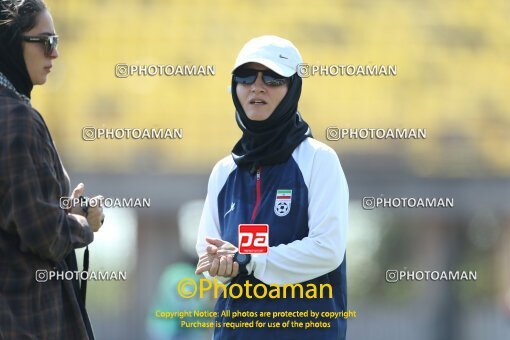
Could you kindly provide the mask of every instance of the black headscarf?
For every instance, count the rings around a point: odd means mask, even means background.
[[[262,121],[250,120],[245,113],[237,96],[236,89],[237,84],[232,76],[231,92],[236,112],[236,120],[238,125],[243,132],[241,139],[237,142],[232,151],[232,155],[236,164],[241,167],[249,167],[252,173],[257,169],[259,165],[273,165],[287,161],[296,147],[305,139],[312,136],[311,131],[308,125],[302,118],[297,109],[302,87],[302,79],[295,74],[290,79],[287,93],[271,115],[266,119]]]
[[[19,93],[24,95],[30,98],[33,85],[28,72],[25,62],[22,49],[20,23],[16,22],[3,23],[3,21],[10,19],[9,15],[13,5],[11,1],[0,1],[0,72],[6,76]],[[32,9],[30,8],[24,8],[22,5],[19,9],[21,16]]]

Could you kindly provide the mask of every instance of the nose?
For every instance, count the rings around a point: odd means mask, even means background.
[[[261,73],[263,72],[258,72],[257,75],[257,77],[255,81],[251,86],[251,91],[254,92],[258,91],[263,92],[265,91],[265,85],[262,79],[263,74]]]
[[[50,55],[51,60],[52,59],[55,59],[59,57],[58,49],[56,48],[54,48]]]

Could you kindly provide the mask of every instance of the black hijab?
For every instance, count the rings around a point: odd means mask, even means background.
[[[9,14],[12,13],[12,4],[9,6],[10,1],[0,3],[0,72],[9,80],[19,93],[24,95],[30,98],[31,93],[33,86],[32,82],[28,73],[23,54],[21,39],[21,23],[16,21],[5,23],[4,21],[12,19]],[[25,15],[31,8],[20,7],[20,15]]]
[[[297,109],[302,87],[302,80],[298,75],[294,74],[290,79],[287,93],[271,115],[266,120],[260,121],[250,120],[245,113],[237,96],[236,89],[237,84],[232,76],[231,92],[236,112],[236,121],[243,133],[241,139],[237,142],[232,151],[232,155],[236,164],[241,167],[249,167],[251,174],[255,172],[259,165],[273,165],[287,161],[296,147],[305,139],[313,136],[308,125],[302,118]]]

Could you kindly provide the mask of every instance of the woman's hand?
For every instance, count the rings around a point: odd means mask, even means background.
[[[69,211],[69,213],[80,215],[86,218],[89,225],[94,232],[98,231],[102,225],[105,217],[102,206],[102,201],[105,197],[99,195],[89,199],[88,206],[87,210],[84,210],[81,205],[74,205]],[[72,202],[77,202],[80,197],[84,196],[84,184],[80,183],[72,192]]]
[[[86,217],[89,225],[95,233],[99,230],[103,223],[105,216],[103,212],[102,204],[103,196],[99,195],[94,197],[90,199],[90,204],[88,210],[88,212]]]
[[[231,277],[237,276],[239,272],[239,264],[233,261],[233,257],[238,249],[229,242],[214,238],[206,237],[206,241],[210,244],[207,248],[207,251],[204,255],[200,256],[195,273],[198,275],[204,272],[208,271],[212,277],[218,276]]]
[[[70,213],[83,216],[83,217],[87,217],[87,213],[82,209],[80,205],[74,205],[74,203],[78,201],[80,196],[84,196],[84,185],[83,183],[79,183],[75,189],[73,190],[71,198],[71,203],[72,201],[73,205],[68,211]]]

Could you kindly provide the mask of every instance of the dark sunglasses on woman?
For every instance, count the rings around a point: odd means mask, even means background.
[[[262,73],[262,79],[264,83],[269,86],[279,86],[283,85],[287,83],[289,78],[282,76],[271,70],[258,70],[247,68],[242,68],[234,71],[234,79],[237,83],[242,84],[249,85],[253,84],[256,80],[259,72]]]
[[[56,35],[43,35],[39,36],[22,36],[23,41],[31,43],[43,43],[44,45],[44,52],[46,56],[50,56],[54,51],[57,47],[58,43],[58,36]]]

